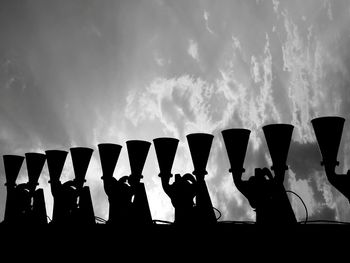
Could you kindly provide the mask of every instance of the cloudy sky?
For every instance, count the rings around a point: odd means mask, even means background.
[[[49,149],[68,149],[73,146],[85,146],[95,148],[86,179],[91,190],[96,215],[108,218],[108,202],[103,189],[97,144],[104,142],[116,143],[123,146],[114,176],[118,178],[130,172],[125,142],[134,139],[150,140],[163,136],[176,137],[180,141],[173,169],[173,173],[185,173],[193,170],[185,135],[194,132],[206,132],[215,135],[209,160],[207,182],[213,204],[221,211],[223,220],[253,220],[255,216],[247,201],[236,188],[228,172],[229,164],[221,134],[223,129],[241,127],[252,130],[245,163],[247,179],[256,167],[270,166],[269,156],[261,127],[273,123],[289,123],[295,126],[288,161],[290,168],[285,180],[285,187],[294,191],[302,197],[312,219],[350,220],[349,202],[336,190],[330,186],[320,165],[320,157],[310,120],[316,117],[330,115],[348,117],[350,110],[350,53],[347,49],[350,45],[350,2],[345,0],[298,0],[294,1],[262,0],[237,1],[225,0],[168,1],[164,0],[134,1],[63,0],[59,1],[35,0],[0,0],[0,154],[22,154],[26,152],[42,152]],[[144,179],[153,219],[173,220],[173,210],[170,200],[162,191],[155,152],[152,145],[144,168]],[[341,163],[337,171],[345,173],[350,166],[350,126],[346,121],[338,158]],[[48,171],[45,165],[39,185],[44,188],[48,215],[52,214],[52,198],[48,183]],[[3,162],[0,166],[0,220],[3,218],[6,195]],[[298,220],[304,220],[305,212],[300,200],[291,196],[293,208]],[[63,182],[73,177],[71,160],[69,155],[62,176]],[[25,163],[18,182],[27,181]]]

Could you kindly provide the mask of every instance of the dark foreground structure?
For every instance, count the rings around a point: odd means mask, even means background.
[[[3,256],[9,254],[17,259],[22,258],[30,261],[39,259],[43,261],[47,258],[55,258],[55,260],[70,260],[78,261],[95,259],[101,262],[125,262],[126,258],[133,261],[141,259],[151,261],[158,259],[165,260],[192,261],[196,262],[210,259],[219,262],[228,260],[233,261],[245,259],[250,261],[255,260],[278,260],[282,257],[293,261],[305,259],[305,256],[319,257],[332,256],[332,262],[337,262],[347,255],[350,232],[350,226],[337,224],[310,224],[306,225],[300,224],[288,227],[262,226],[257,224],[219,223],[214,226],[200,226],[188,228],[176,225],[162,225],[156,224],[140,228],[139,225],[114,227],[104,224],[98,224],[87,227],[81,226],[64,228],[51,225],[42,226],[34,229],[20,227],[10,228],[0,225],[0,233],[2,238],[0,242]]]
[[[211,134],[197,133],[186,135],[194,169],[191,173],[173,175],[171,171],[179,139],[163,137],[153,140],[159,166],[159,176],[164,191],[170,199],[174,207],[175,216],[173,222],[166,222],[152,219],[149,207],[146,190],[142,181],[143,169],[151,143],[138,140],[126,141],[131,173],[117,180],[113,174],[122,146],[108,143],[98,145],[103,176],[104,189],[109,201],[109,217],[105,220],[95,217],[89,187],[84,185],[86,172],[94,149],[83,147],[70,148],[75,178],[62,184],[60,177],[68,152],[60,150],[49,150],[44,154],[27,152],[24,156],[4,155],[7,193],[6,209],[4,221],[0,225],[1,247],[6,253],[8,248],[18,251],[29,250],[28,255],[37,255],[38,251],[49,252],[53,259],[69,251],[77,256],[77,260],[90,259],[88,255],[111,256],[116,260],[127,253],[128,260],[147,255],[151,257],[158,252],[167,254],[166,261],[176,257],[186,261],[187,257],[181,257],[189,252],[196,257],[206,257],[215,252],[224,255],[238,254],[247,251],[246,257],[254,255],[257,250],[262,249],[269,255],[268,259],[277,258],[279,253],[287,252],[293,250],[297,251],[316,246],[318,253],[329,251],[332,247],[337,250],[336,256],[346,253],[348,249],[340,249],[342,244],[348,246],[350,234],[350,223],[333,221],[309,221],[297,222],[284,185],[285,174],[288,169],[287,160],[293,129],[291,124],[273,124],[264,126],[263,130],[272,161],[272,167],[257,167],[248,180],[242,180],[242,176],[245,171],[244,163],[250,132],[245,129],[230,129],[222,131],[223,137],[231,167],[229,171],[238,190],[245,196],[256,213],[256,222],[223,221],[217,220],[204,177],[208,174],[206,168],[213,138]],[[350,194],[350,174],[336,174],[337,155],[345,119],[331,116],[318,118],[312,120],[322,159],[321,164],[331,185],[337,189],[349,200]],[[51,190],[54,200],[52,220],[48,222],[42,189],[37,189],[38,180],[45,161],[49,169]],[[26,160],[28,173],[28,182],[16,185],[16,180],[24,159]],[[148,250],[146,254],[137,253],[144,249]],[[169,183],[174,175],[175,181]]]

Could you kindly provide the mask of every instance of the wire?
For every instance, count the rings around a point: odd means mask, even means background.
[[[47,219],[48,218],[50,222],[52,221],[50,217],[47,215]]]
[[[256,222],[254,221],[238,221],[230,220],[226,220],[224,221],[218,221],[218,223],[223,224],[256,224]]]
[[[220,210],[214,207],[212,208],[217,211],[219,214],[218,218],[216,218],[217,221],[221,218],[222,214]]]
[[[350,225],[350,222],[341,221],[331,220],[312,220],[308,221],[309,224],[316,223],[322,223],[337,224]]]
[[[288,193],[288,192],[293,194],[297,196],[301,201],[305,209],[305,214],[306,214],[304,223],[305,225],[308,221],[308,210],[306,206],[306,205],[303,200],[298,194],[293,191],[289,190],[286,190],[286,193]]]

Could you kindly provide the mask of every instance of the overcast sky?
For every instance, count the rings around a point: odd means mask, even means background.
[[[350,208],[347,200],[329,184],[320,165],[321,159],[310,122],[313,118],[326,115],[349,116],[350,108],[349,72],[350,66],[350,2],[345,0],[298,0],[294,1],[262,0],[239,1],[225,0],[179,1],[151,0],[147,1],[47,0],[0,0],[0,154],[22,154],[26,152],[43,152],[49,149],[68,149],[73,146],[87,146],[95,149],[88,171],[87,182],[91,188],[95,214],[108,218],[108,202],[103,189],[97,144],[104,142],[116,143],[123,146],[114,176],[118,178],[130,172],[125,142],[134,139],[150,140],[163,136],[179,138],[180,142],[173,168],[173,173],[185,173],[193,170],[185,135],[194,132],[207,132],[215,135],[209,160],[207,182],[213,204],[222,212],[224,220],[252,220],[255,216],[247,201],[236,188],[228,171],[229,164],[221,134],[224,129],[242,127],[252,131],[245,163],[245,178],[250,177],[255,167],[270,166],[269,156],[261,127],[273,123],[289,123],[295,126],[288,161],[290,167],[285,180],[285,186],[299,194],[307,205],[309,216],[314,219],[345,220],[350,221]],[[152,145],[144,168],[144,179],[153,219],[173,220],[173,210],[170,200],[163,192],[158,175],[158,165]],[[341,163],[337,171],[345,173],[350,166],[350,127],[347,119],[338,156]],[[44,188],[48,215],[52,214],[52,198],[48,183],[48,171],[45,165],[39,185]],[[0,161],[0,219],[3,218],[6,194],[3,164]],[[292,204],[298,220],[304,220],[305,214],[301,201],[293,197]],[[63,182],[74,176],[69,155],[62,176]],[[25,164],[21,170],[19,182],[27,180]]]

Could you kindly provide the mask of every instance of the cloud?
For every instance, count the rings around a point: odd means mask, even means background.
[[[316,201],[314,196],[314,192],[312,188],[309,184],[308,179],[296,179],[295,173],[291,170],[289,170],[288,177],[288,182],[290,185],[290,190],[294,192],[299,195],[302,199],[302,201],[298,199],[298,197],[288,193],[290,197],[291,203],[295,214],[298,221],[305,220],[306,218],[306,214],[307,212],[309,217],[315,214],[318,207],[317,201]],[[302,202],[304,202],[306,206],[307,211],[306,212]]]
[[[325,8],[327,8],[327,15],[330,21],[334,20],[333,19],[332,4],[330,0],[326,0],[328,1],[324,1],[324,3],[323,3]]]
[[[160,178],[156,176],[152,178],[154,185],[152,188],[146,188],[147,195],[150,208],[152,216],[152,218],[158,220],[162,220],[173,221],[174,219],[174,211],[170,198],[166,195],[161,186]]]
[[[154,60],[156,61],[157,65],[162,66],[160,67],[164,66],[165,62],[165,60],[158,55],[160,54],[155,53],[154,56]]]
[[[187,51],[190,56],[197,61],[199,61],[198,47],[198,43],[196,42],[192,39],[190,39],[189,42],[188,50]]]
[[[272,0],[274,12],[277,14],[278,14],[278,11],[280,2],[277,0]]]
[[[296,179],[304,179],[308,178],[310,174],[316,171],[322,171],[323,169],[320,163],[322,158],[318,148],[317,142],[309,143],[301,143],[297,141],[292,141],[290,147],[288,163],[290,167],[295,173]]]
[[[204,9],[203,17],[205,21],[206,28],[209,33],[214,34],[213,30],[211,28],[210,30],[209,23],[209,12],[205,10]]]

